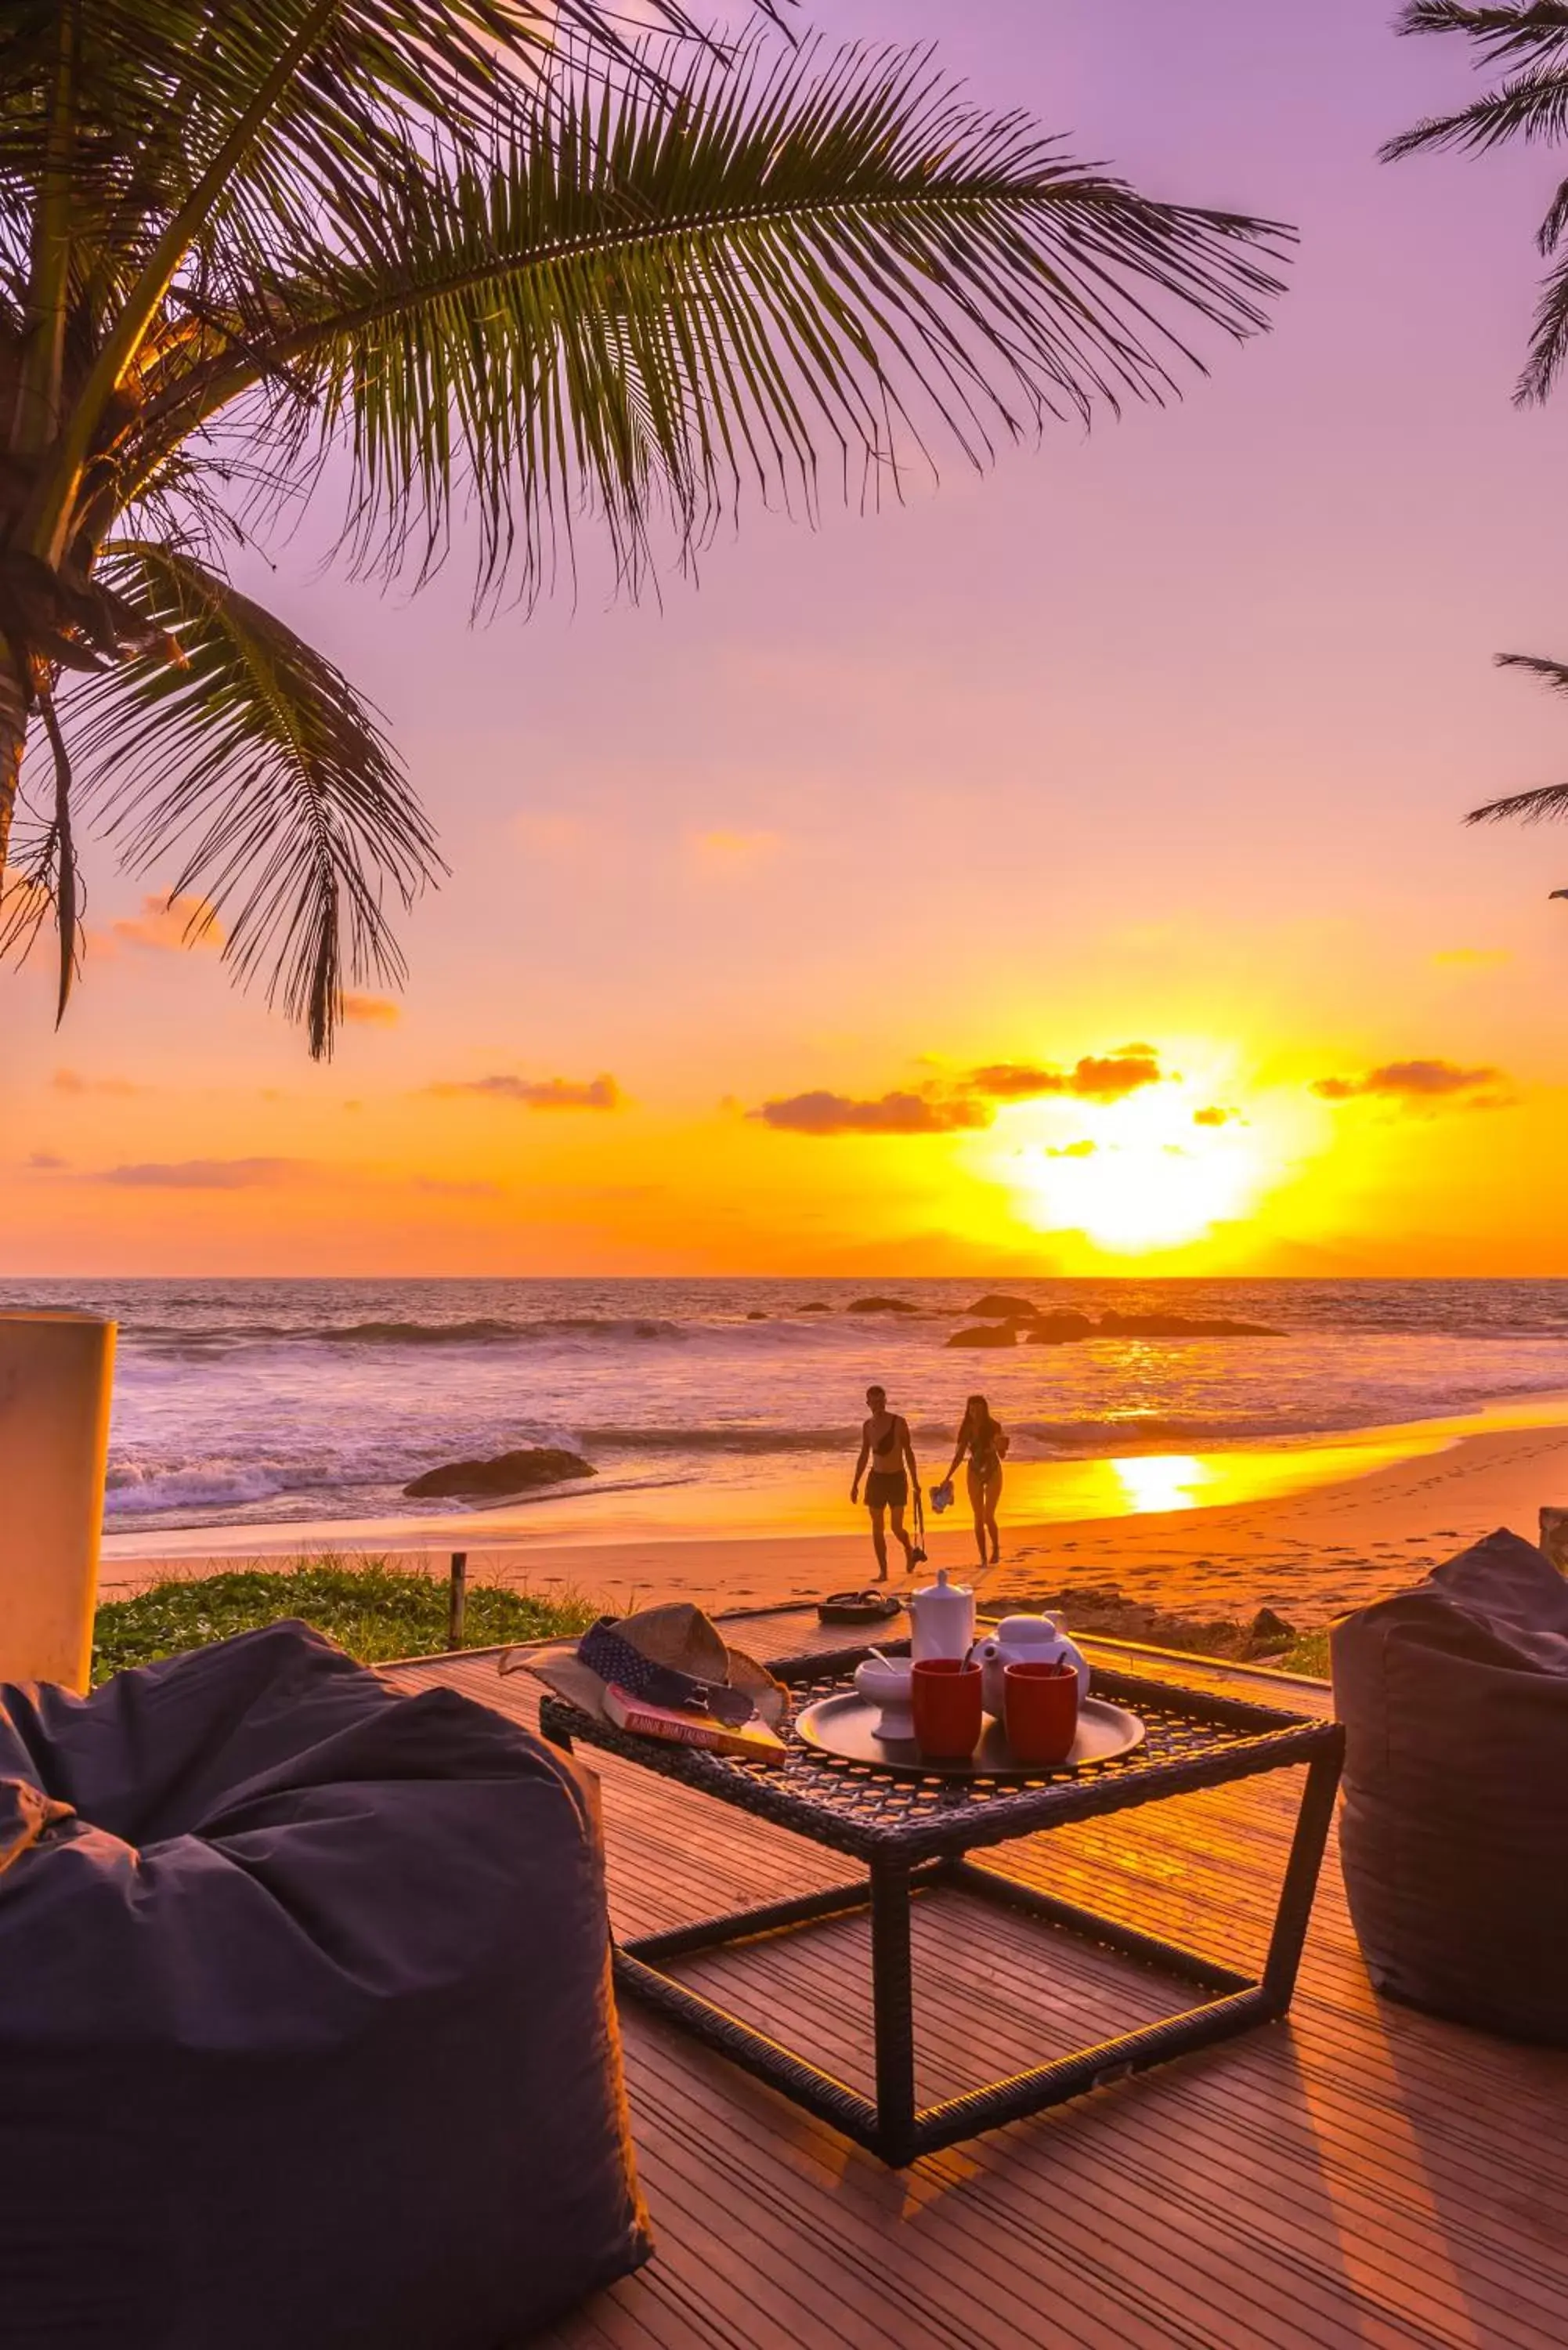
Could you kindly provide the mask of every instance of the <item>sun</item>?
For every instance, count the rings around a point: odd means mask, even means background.
[[[987,1153],[986,1173],[1011,1191],[1020,1221],[1038,1232],[1078,1232],[1107,1253],[1132,1255],[1199,1243],[1216,1227],[1246,1219],[1276,1176],[1264,1136],[1253,1117],[1228,1104],[1211,1079],[1169,1078],[1115,1103],[1026,1105],[1000,1118]]]

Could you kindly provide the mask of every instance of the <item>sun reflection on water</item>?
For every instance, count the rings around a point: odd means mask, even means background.
[[[1114,1460],[1108,1464],[1125,1495],[1124,1507],[1132,1513],[1181,1510],[1195,1507],[1218,1479],[1215,1464],[1192,1454],[1137,1456]]]

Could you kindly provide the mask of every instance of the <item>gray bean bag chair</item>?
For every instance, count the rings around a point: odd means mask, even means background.
[[[121,1676],[84,1700],[47,1686],[0,1686],[0,2339],[12,2350],[499,2350],[647,2258],[649,2245],[632,2168],[610,1983],[601,1844],[589,1786],[559,1754],[497,1715],[445,1690],[401,1696],[302,1625],[283,1625]]]
[[[1418,1587],[1367,1607],[1334,1627],[1331,1643],[1335,1704],[1347,1730],[1341,1853],[1351,1912],[1374,1984],[1383,1992],[1444,2016],[1529,2041],[1568,2045],[1568,1582],[1535,1546],[1502,1529],[1439,1567]]]

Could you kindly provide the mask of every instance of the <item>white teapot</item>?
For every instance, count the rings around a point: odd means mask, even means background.
[[[909,1596],[907,1605],[912,1626],[911,1655],[914,1661],[944,1659],[961,1660],[969,1656],[975,1634],[975,1602],[971,1587],[950,1584],[947,1570],[939,1569],[935,1583]]]
[[[1091,1669],[1073,1641],[1065,1635],[1060,1615],[1017,1615],[1002,1619],[994,1632],[976,1640],[970,1654],[982,1668],[982,1702],[985,1711],[999,1719],[1002,1717],[1004,1699],[1004,1671],[1008,1665],[1026,1661],[1056,1662],[1064,1659],[1072,1663],[1078,1676],[1080,1701],[1088,1692]]]

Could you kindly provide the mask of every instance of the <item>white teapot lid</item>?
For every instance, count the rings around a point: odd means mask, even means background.
[[[936,1582],[910,1595],[910,1606],[916,1605],[931,1598],[945,1599],[950,1596],[967,1600],[972,1596],[971,1586],[950,1583],[947,1568],[938,1568]]]
[[[997,1629],[997,1637],[1003,1641],[1024,1643],[1043,1643],[1063,1637],[1058,1626],[1050,1616],[1042,1614],[1018,1614],[1002,1619]]]

